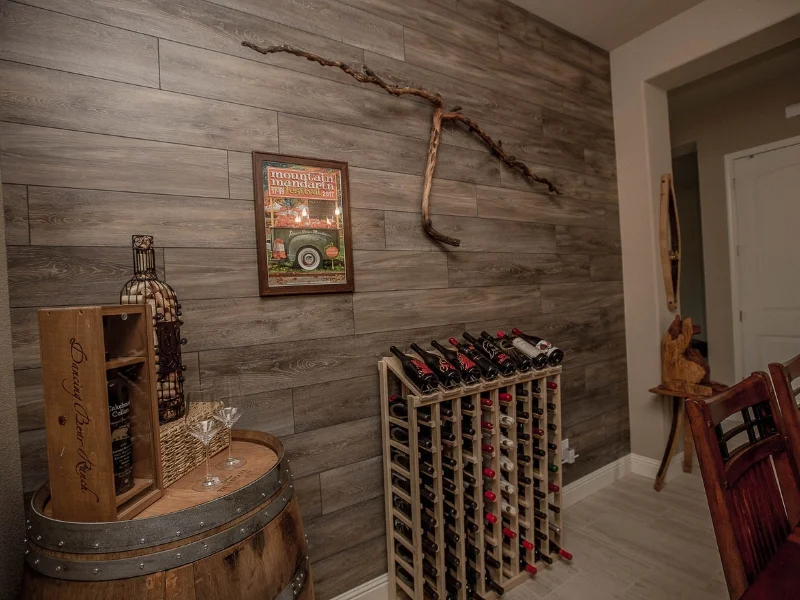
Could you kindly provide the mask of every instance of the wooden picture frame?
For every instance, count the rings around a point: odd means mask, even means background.
[[[260,296],[350,292],[354,290],[349,193],[348,163],[285,155],[253,152],[253,164],[259,286]]]

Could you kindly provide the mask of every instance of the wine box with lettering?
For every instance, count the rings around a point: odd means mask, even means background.
[[[66,521],[101,522],[130,519],[163,495],[163,486],[159,444],[152,308],[148,305],[49,308],[38,310],[50,493],[48,512],[55,518]]]
[[[392,355],[379,361],[389,588],[389,600],[408,597],[467,600],[472,597],[494,600],[561,558],[572,558],[563,549],[561,510],[562,465],[560,452],[561,414],[561,365],[457,385],[453,388],[422,392],[404,371],[401,360]]]

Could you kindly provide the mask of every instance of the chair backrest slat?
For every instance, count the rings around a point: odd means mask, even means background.
[[[692,398],[686,404],[724,570],[731,598],[737,600],[766,565],[800,519],[800,480],[794,459],[788,453],[780,408],[765,373],[755,373],[738,384],[711,399]],[[737,413],[742,414],[743,424],[723,432],[722,421]],[[733,449],[729,445],[740,438],[747,439]]]

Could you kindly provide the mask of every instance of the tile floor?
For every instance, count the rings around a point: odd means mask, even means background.
[[[727,600],[728,596],[702,483],[698,475],[682,474],[667,484],[661,492],[654,492],[651,479],[632,474],[564,511],[565,548],[575,555],[571,564],[562,560],[539,572],[536,577],[506,594],[509,600]]]

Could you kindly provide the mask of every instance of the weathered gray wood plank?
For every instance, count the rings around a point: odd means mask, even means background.
[[[508,316],[521,316],[542,312],[538,286],[521,285],[517,286],[502,286],[424,290],[398,290],[387,292],[371,292],[353,295],[353,307],[356,333],[367,333],[425,326],[436,326],[457,321],[475,321],[490,318],[496,306],[502,305],[504,314]]]
[[[32,493],[40,488],[48,479],[48,463],[46,445],[46,433],[44,429],[20,432],[20,445],[23,492],[27,494]]]
[[[315,562],[312,567],[315,597],[319,600],[329,600],[377,577],[386,572],[387,568],[387,547],[384,531],[385,527],[380,527],[382,534],[363,543],[338,553],[328,558]]]
[[[13,2],[4,2],[0,16],[0,58],[13,61],[156,88],[159,84],[158,55],[158,44],[154,37],[131,32]]]
[[[363,49],[315,35],[265,19],[203,0],[139,0],[133,3],[128,0],[84,0],[77,2],[70,0],[30,0],[30,4],[123,29],[144,33],[160,38],[246,58],[296,71],[310,73],[318,77],[340,81],[352,85],[362,85],[337,69],[325,67],[285,54],[262,55],[240,45],[245,39],[261,46],[279,45],[289,43],[324,56],[331,56],[356,65],[363,62]]]
[[[405,0],[401,3],[390,0],[341,0],[346,4],[383,17],[401,25],[441,38],[449,43],[468,48],[483,55],[493,58],[498,58],[498,42],[497,33],[477,24],[453,11],[441,7],[427,0]]]
[[[0,67],[0,119],[27,124],[213,148],[250,151],[254,149],[277,152],[277,114],[272,111],[105,80],[2,61]]]
[[[477,22],[484,23],[497,30],[509,33],[520,39],[524,39],[528,26],[529,13],[520,7],[507,2],[495,0],[458,0],[458,12]]]
[[[44,428],[45,424],[41,372],[41,368],[14,370],[17,417],[20,431],[32,431]]]
[[[333,0],[284,0],[266,3],[260,0],[213,0],[213,2],[231,7],[294,28],[399,59],[403,59],[403,25],[368,12],[354,8]]]
[[[217,349],[201,352],[200,361],[202,380],[228,374],[241,374],[243,393],[255,393],[288,388],[301,384],[309,385],[375,375],[377,360],[386,355],[391,344],[403,347],[422,339],[446,339],[462,326],[456,322],[440,327],[398,330],[390,332],[314,340],[303,340],[290,344],[285,342],[271,343],[266,339],[264,345],[224,349]]]
[[[611,96],[610,79],[602,78],[577,66],[555,54],[550,53],[534,48],[512,37],[500,33],[500,60],[515,69],[519,69],[549,80],[575,92],[582,94],[588,94],[600,100],[610,102]]]
[[[177,292],[181,300],[220,298],[258,297],[259,293],[256,249],[254,247],[246,249],[230,248],[164,248],[166,280]]]
[[[627,381],[627,370],[626,357],[622,356],[614,359],[588,364],[585,368],[586,388],[592,390],[596,390],[611,384]]]
[[[590,192],[590,199],[614,205],[618,205],[617,185],[616,179],[611,179],[603,177],[594,176],[587,173],[584,177],[585,184],[588,188]]]
[[[13,354],[14,368],[19,369],[35,368],[40,366],[40,351],[37,308],[16,308],[10,310],[11,334]]]
[[[353,310],[351,298],[346,294],[321,295],[287,296],[267,298],[234,298],[182,301],[184,325],[181,332],[188,339],[187,350],[196,351],[281,342],[291,343],[298,340],[351,335],[353,331]]]
[[[29,245],[28,206],[27,187],[23,185],[2,184],[2,197],[4,213],[5,233],[6,245]]]
[[[444,253],[424,251],[420,252],[406,251],[377,251],[359,250],[354,252],[355,292],[441,288],[448,287],[448,270],[447,257]]]
[[[422,198],[422,176],[354,167],[349,169],[351,207],[414,212],[419,212]],[[458,181],[434,178],[431,197],[431,214],[445,214],[469,216],[477,216],[476,195],[475,185]]]
[[[585,119],[607,129],[613,129],[614,125],[612,108],[610,103],[602,100],[593,99],[593,97],[569,91],[564,93],[563,110],[564,114],[570,117]]]
[[[622,281],[622,259],[621,255],[598,255],[591,257],[590,267],[591,279],[595,281]]]
[[[369,417],[347,423],[287,436],[282,439],[287,455],[291,462],[292,470],[296,478],[329,470],[381,454],[379,417]]]
[[[616,158],[614,154],[609,154],[591,149],[584,149],[586,168],[587,172],[602,177],[616,179]]]
[[[621,254],[621,241],[619,231],[582,227],[570,227],[556,226],[557,249],[559,253],[574,254]]]
[[[237,152],[227,152],[228,162],[229,195],[231,199],[254,200],[254,180],[253,161],[251,153]],[[261,151],[261,149],[255,148],[254,151]]]
[[[428,141],[302,117],[281,114],[279,118],[279,139],[282,153],[304,156],[324,156],[329,159],[343,161],[357,167],[418,175],[424,172],[427,157]],[[498,185],[500,181],[500,163],[486,151],[466,149],[443,145],[440,149],[436,173],[440,178],[471,183],[483,183],[489,185]]]
[[[294,493],[297,495],[301,510],[303,521],[305,522],[321,515],[321,499],[319,474],[307,476],[293,479],[294,487]],[[315,585],[316,583],[316,571],[315,573]]]
[[[320,474],[322,510],[323,514],[328,514],[383,495],[383,457],[380,455],[324,472]]]
[[[278,437],[294,434],[294,421],[292,403],[292,391],[287,389],[244,396],[240,399],[243,410],[242,416],[236,424],[236,428],[253,430],[266,432]],[[202,385],[206,387],[206,381]]]
[[[613,155],[615,150],[613,130],[595,124],[589,121],[566,115],[560,112],[549,109],[542,109],[542,116],[543,132],[545,136],[562,140],[587,148]]]
[[[37,185],[212,197],[226,197],[228,193],[227,158],[225,151],[188,146],[8,123],[0,123],[0,165],[5,183],[31,183]]]
[[[433,37],[408,28],[405,32],[406,52],[406,61],[412,64],[471,82],[486,87],[500,87],[510,96],[558,110],[562,109],[563,88],[547,80],[530,74],[523,79],[499,61],[490,59],[470,51],[449,45]]]
[[[569,198],[588,200],[592,200],[592,189],[587,181],[588,175],[584,173],[585,165],[582,165],[580,171],[569,170],[554,166],[529,161],[527,164],[534,174],[551,180],[562,195]],[[530,182],[515,170],[504,168],[501,171],[502,188],[514,189],[527,192],[548,193],[547,186]]]
[[[385,528],[383,498],[380,496],[314,520],[305,523],[305,529],[309,539],[309,554],[312,564],[316,562],[363,543],[366,541],[383,535]]]
[[[485,218],[546,223],[557,225],[572,225],[605,228],[605,213],[603,205],[556,195],[477,186],[478,202],[478,216]]]
[[[141,231],[154,235],[158,247],[184,247],[249,248],[255,247],[255,223],[252,204],[246,201],[232,201],[226,198],[204,198],[29,186],[31,240],[33,245],[86,246],[130,246],[132,232]]]
[[[608,52],[592,48],[590,53],[591,55],[591,70],[596,74],[605,78],[610,78],[610,56]]]
[[[590,257],[579,255],[533,254],[484,252],[476,253],[453,252],[447,254],[447,263],[449,274],[449,286],[456,287],[518,285],[526,285],[542,283],[588,281],[590,277]]]
[[[622,305],[623,301],[622,294],[622,282],[618,281],[598,282],[568,283],[545,284],[541,285],[542,307],[542,312],[569,311]]]
[[[425,234],[420,225],[420,214],[386,211],[386,248],[393,250],[431,250],[453,252],[496,252],[555,253],[556,249],[555,226],[549,224],[508,221],[493,219],[447,216],[438,216],[433,220],[437,230],[461,239],[461,247],[444,247],[434,242]]]
[[[374,86],[368,88],[347,85],[237,57],[163,40],[160,45],[161,86],[165,90],[231,102],[303,116],[423,139],[429,136],[430,107],[390,95]]]
[[[373,416],[380,415],[380,403],[377,373],[347,380],[295,387],[293,393],[295,431],[299,433]]]
[[[352,243],[353,250],[382,250],[386,247],[385,238],[385,219],[383,211],[362,209],[351,209],[351,229],[353,238]]]
[[[123,285],[133,275],[131,250],[127,248],[34,246],[11,246],[7,248],[10,304],[14,307],[70,306],[101,303],[119,304],[119,292]],[[156,249],[156,259],[159,272],[163,277],[163,250]]]

